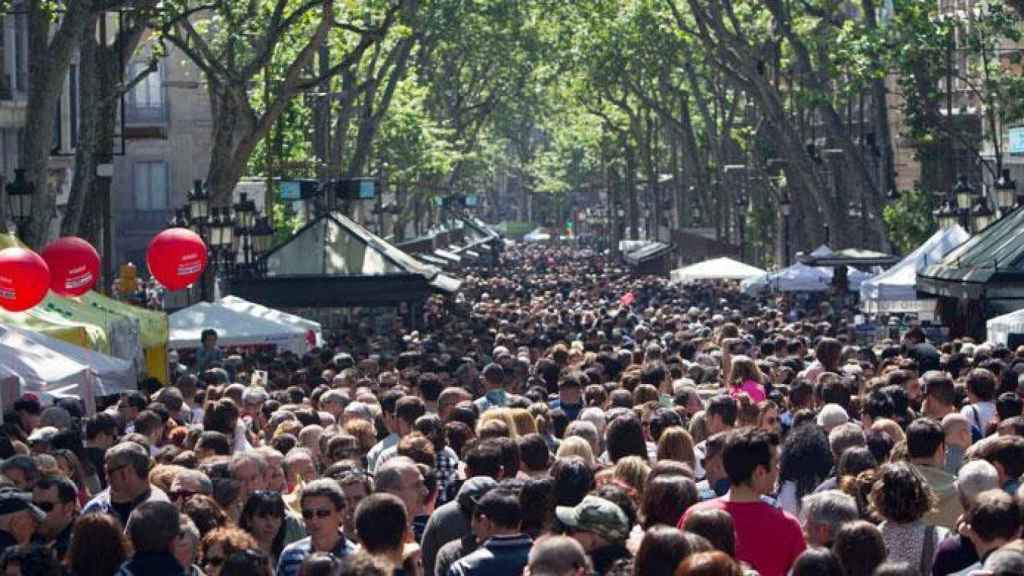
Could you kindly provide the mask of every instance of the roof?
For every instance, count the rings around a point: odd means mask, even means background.
[[[900,261],[898,256],[870,250],[853,248],[848,248],[833,252],[823,245],[810,254],[799,256],[799,261],[810,266],[825,267],[848,266],[890,266]]]
[[[1024,280],[1024,210],[1018,208],[1006,216],[998,220],[966,241],[947,255],[941,263],[927,267],[919,276],[921,289],[926,292],[938,289],[938,284],[949,283],[982,284],[1000,282],[1018,282]]]
[[[671,245],[660,242],[651,242],[635,250],[628,253],[624,256],[627,262],[636,265],[649,260],[662,256],[671,250]]]

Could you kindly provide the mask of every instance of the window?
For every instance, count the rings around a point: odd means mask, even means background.
[[[129,91],[127,101],[128,113],[126,118],[129,122],[152,121],[163,121],[165,117],[165,101],[161,67],[156,70],[148,73]],[[136,61],[129,65],[125,81],[131,82],[148,69],[148,61]]]
[[[166,212],[168,208],[168,171],[166,162],[160,161],[136,162],[133,167],[133,184],[134,204],[136,211],[159,212]]]

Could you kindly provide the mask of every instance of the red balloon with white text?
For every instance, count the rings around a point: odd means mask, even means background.
[[[149,271],[158,282],[169,290],[175,291],[186,288],[200,278],[207,264],[207,247],[200,236],[186,228],[172,228],[163,231],[153,238],[148,247],[146,258]]]
[[[50,272],[44,259],[33,251],[22,247],[10,247],[0,251],[0,307],[10,311],[22,311],[32,308],[44,299],[50,287]]]
[[[98,280],[100,265],[100,256],[94,247],[86,241],[77,237],[63,237],[49,244],[43,251],[41,255],[46,262],[50,271],[50,288],[58,294],[65,296],[80,296],[93,288]]]

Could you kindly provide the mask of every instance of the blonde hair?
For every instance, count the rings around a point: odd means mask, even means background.
[[[575,456],[582,458],[589,468],[593,469],[595,466],[595,458],[590,444],[584,438],[577,436],[571,436],[563,439],[556,453],[556,458]]]
[[[513,408],[509,410],[515,425],[516,432],[519,436],[523,436],[529,434],[538,432],[536,421],[527,408]]]
[[[512,409],[506,408],[493,408],[481,414],[477,424],[477,430],[478,434],[488,422],[496,420],[502,422],[508,429],[510,439],[516,439],[519,435],[517,431],[518,427]]]
[[[636,491],[637,494],[642,497],[644,488],[650,471],[650,466],[643,458],[634,455],[621,458],[614,467],[613,478],[625,484]]]
[[[896,445],[906,440],[906,435],[898,423],[893,420],[885,418],[879,418],[872,423],[871,428],[872,431],[879,431],[887,433]]]
[[[692,469],[695,465],[694,443],[692,438],[688,432],[680,426],[671,426],[663,431],[658,441],[656,457],[658,461],[665,460],[674,460],[688,464]]]
[[[353,419],[344,424],[343,430],[350,435],[356,438],[358,449],[362,454],[367,453],[376,443],[376,436],[373,424],[365,420],[359,419]]]
[[[158,464],[151,469],[148,477],[149,483],[166,492],[170,492],[171,485],[178,474],[187,469],[181,466],[168,464]]]

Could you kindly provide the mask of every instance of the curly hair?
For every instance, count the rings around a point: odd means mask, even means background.
[[[786,437],[781,449],[779,482],[791,481],[795,484],[798,499],[810,493],[830,474],[833,463],[833,456],[826,436],[823,430],[814,424],[808,423],[792,429]]]
[[[204,536],[201,543],[201,553],[202,563],[205,564],[208,560],[207,556],[211,547],[215,545],[220,545],[222,550],[222,554],[224,558],[230,557],[233,553],[249,549],[257,549],[259,546],[253,537],[247,532],[239,528],[233,527],[221,527],[213,530]]]
[[[878,477],[872,488],[870,495],[870,502],[873,509],[886,520],[897,523],[909,523],[918,520],[933,508],[936,502],[936,498],[923,477],[911,466],[903,462],[884,464],[878,471]]]

